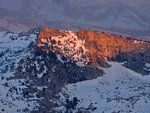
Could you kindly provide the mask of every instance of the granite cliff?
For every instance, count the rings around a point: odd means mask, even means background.
[[[150,59],[149,55],[150,49],[150,44],[148,41],[144,41],[135,39],[132,38],[119,36],[107,33],[98,32],[82,30],[78,31],[63,31],[51,29],[44,29],[40,32],[39,36],[38,41],[35,46],[42,46],[52,50],[59,54],[60,53],[68,57],[79,64],[95,67],[99,66],[102,67],[109,67],[107,61],[110,61],[127,62],[123,65],[125,66],[132,69],[137,72],[144,74],[149,74],[149,72],[144,68],[145,63],[150,63]]]
[[[106,70],[110,70],[113,71],[106,74],[110,76],[107,78],[111,78],[111,74],[116,77],[116,81],[117,81],[121,80],[115,76],[117,76],[117,69],[120,69],[119,75],[124,81],[124,73],[128,72],[128,69],[134,71],[138,77],[139,75],[148,76],[150,73],[150,43],[147,41],[143,41],[125,37],[115,35],[107,33],[83,30],[78,31],[60,30],[51,29],[45,28],[47,29],[35,29],[29,32],[22,32],[18,34],[16,33],[6,32],[2,33],[0,38],[2,39],[0,59],[1,67],[0,66],[1,81],[0,85],[1,89],[5,89],[5,93],[1,93],[1,105],[5,108],[5,106],[10,105],[9,109],[4,109],[7,111],[8,110],[12,111],[12,107],[14,112],[49,113],[59,113],[63,112],[55,109],[55,108],[62,106],[66,108],[66,113],[68,109],[72,111],[76,108],[77,103],[73,105],[72,103],[73,101],[77,102],[77,98],[73,96],[73,100],[68,100],[70,96],[70,93],[63,93],[62,90],[65,86],[69,86],[71,84],[81,83],[87,82],[88,87],[93,87],[89,82],[93,80],[93,79],[97,80],[104,77],[105,79]],[[87,112],[92,111],[96,109],[95,107],[89,106],[89,108],[80,108],[76,111],[78,112],[86,110]],[[106,86],[110,84],[106,81],[101,80],[103,83],[97,81],[99,85]],[[126,79],[131,80],[130,76],[132,76],[129,72]],[[25,102],[24,106],[19,106],[19,102]],[[63,94],[64,98],[65,96],[66,101],[60,100]],[[8,97],[10,100],[8,105],[7,101]],[[120,84],[123,84],[123,81],[120,81]],[[94,90],[97,92],[98,87]],[[114,66],[118,65],[114,70]],[[58,95],[61,91],[62,95]],[[134,85],[137,83],[132,79],[134,81]],[[102,93],[101,90],[98,94]],[[18,107],[14,107],[14,103],[16,106]],[[114,83],[118,85],[117,82]],[[148,88],[150,86],[145,86]],[[97,82],[91,83],[93,84]],[[141,96],[139,91],[139,95]]]

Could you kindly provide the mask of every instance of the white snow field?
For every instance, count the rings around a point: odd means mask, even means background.
[[[0,32],[0,113],[19,113],[28,112],[34,109],[37,109],[38,105],[36,102],[37,98],[34,96],[37,94],[30,95],[33,96],[32,100],[30,99],[23,98],[23,93],[24,91],[27,87],[24,85],[22,85],[26,83],[25,79],[16,80],[14,79],[9,81],[8,82],[7,77],[13,77],[13,73],[11,70],[11,66],[13,63],[16,67],[18,61],[25,56],[29,54],[28,49],[28,45],[29,47],[30,43],[35,42],[36,38],[36,35],[34,34],[27,34],[19,32],[14,33],[10,32]]]
[[[150,103],[150,75],[146,76],[143,76],[128,69],[124,67],[119,63],[113,62],[111,62],[112,67],[107,69],[104,69],[105,75],[96,79],[92,80],[85,81],[73,84],[70,84],[63,88],[61,93],[59,94],[61,97],[60,103],[65,103],[65,101],[67,97],[66,95],[70,96],[69,97],[69,101],[73,99],[73,97],[77,97],[79,101],[77,107],[75,111],[79,109],[86,109],[92,107],[96,107],[97,109],[90,112],[93,113],[150,113],[150,107],[149,109]],[[61,106],[62,107],[60,107],[56,109],[61,109],[65,111],[65,108]]]

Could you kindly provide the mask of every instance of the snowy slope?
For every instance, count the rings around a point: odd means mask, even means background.
[[[28,112],[32,110],[36,110],[39,105],[38,106],[37,101],[40,99],[35,97],[36,94],[30,95],[31,97],[32,95],[32,100],[31,98],[29,99],[23,98],[24,92],[25,91],[27,87],[21,84],[26,82],[27,81],[23,79],[21,80],[14,80],[8,81],[5,79],[2,80],[2,78],[0,75],[0,91],[1,89],[0,96],[0,113],[18,113],[16,112],[21,113]],[[6,73],[10,75],[13,73]]]
[[[91,80],[78,83],[74,84],[70,84],[63,88],[61,94],[60,92],[61,98],[60,103],[65,103],[65,99],[67,99],[71,100],[75,97],[77,97],[79,101],[76,108],[74,112],[80,110],[78,109],[85,111],[91,111],[91,113],[119,113],[149,113],[150,111],[149,107],[150,105],[150,75],[146,76],[141,76],[141,75],[130,70],[122,66],[118,63],[113,62],[111,63],[112,67],[108,69],[104,69],[105,73],[104,77],[100,77],[94,80]],[[63,109],[65,112],[65,108],[61,106],[61,107],[55,109]],[[96,107],[96,109],[92,111],[91,109]]]
[[[29,52],[28,50],[33,43],[35,42],[36,38],[36,34],[27,32],[18,32],[14,33],[5,31],[7,32],[0,32],[0,113],[15,113],[20,112],[18,113],[26,112],[30,111],[34,109],[37,109],[38,105],[39,104],[36,104],[37,97],[36,99],[35,94],[29,96],[33,96],[32,97],[31,101],[30,99],[23,98],[24,92],[25,92],[27,87],[25,85],[26,81],[25,79],[15,80],[13,79],[8,81],[7,78],[9,77],[13,77],[14,75],[14,71],[18,61],[22,58],[29,54]]]
[[[4,73],[8,71],[9,69],[9,67],[7,67],[13,65],[11,64],[16,62],[15,61],[20,59],[26,54],[27,54],[29,47],[30,46],[34,43],[36,39],[36,35],[34,34],[20,32],[16,33],[10,32],[0,32],[0,57],[1,55],[0,60],[0,72]]]

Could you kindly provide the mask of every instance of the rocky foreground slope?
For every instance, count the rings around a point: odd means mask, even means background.
[[[0,36],[1,40],[0,45],[1,50],[0,59],[1,66],[0,67],[0,79],[0,88],[2,91],[0,94],[1,95],[0,100],[1,111],[5,113],[13,111],[14,113],[18,112],[45,113],[50,113],[73,112],[77,112],[86,110],[86,113],[91,112],[97,108],[93,107],[86,109],[76,109],[78,99],[75,97],[73,97],[73,103],[69,100],[69,94],[62,93],[65,95],[66,102],[59,100],[63,97],[57,93],[61,93],[62,88],[68,84],[77,83],[82,81],[95,79],[98,77],[106,76],[105,75],[104,67],[106,69],[111,68],[111,64],[108,62],[122,62],[122,66],[126,67],[131,70],[143,76],[148,76],[150,73],[150,43],[145,41],[140,41],[135,39],[127,38],[106,33],[102,33],[98,32],[81,30],[82,31],[68,31],[49,29],[45,29],[39,30],[39,29],[24,33],[20,33],[2,32]],[[55,109],[59,107],[63,107],[67,110],[61,109]],[[24,106],[20,106],[21,103]]]

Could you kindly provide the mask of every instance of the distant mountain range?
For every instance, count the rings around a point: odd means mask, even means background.
[[[31,0],[24,0],[20,1],[16,0],[12,3],[12,6],[16,4],[18,4],[15,8],[11,7],[5,7],[4,3],[0,5],[1,9],[0,10],[0,29],[2,30],[4,29],[13,31],[26,30],[40,26],[47,27],[49,27],[57,29],[84,29],[100,31],[105,30],[103,31],[114,32],[120,34],[128,35],[133,37],[137,37],[141,39],[144,39],[149,40],[150,33],[149,29],[150,29],[150,6],[133,7],[122,4],[123,3],[113,2],[105,4],[92,4],[85,3],[85,0],[78,2],[75,3],[71,0],[72,1],[66,0],[60,0],[62,1],[56,0],[35,0],[37,1]]]

